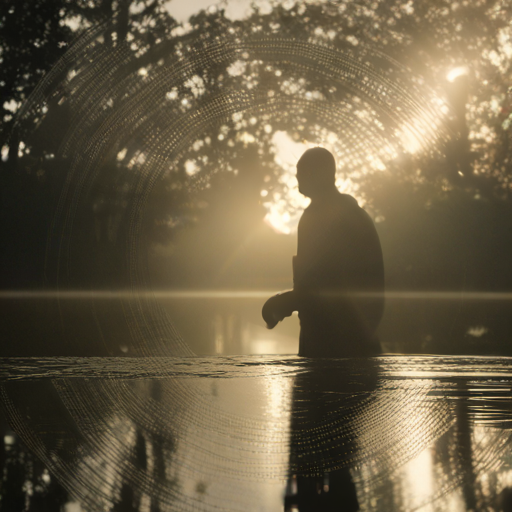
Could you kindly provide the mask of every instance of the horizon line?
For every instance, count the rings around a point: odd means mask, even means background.
[[[70,300],[93,299],[105,300],[126,299],[149,299],[153,300],[178,299],[265,299],[282,292],[274,290],[199,289],[137,290],[122,289],[104,290],[0,290],[0,300],[10,299],[14,300],[25,299],[49,299]],[[481,301],[512,301],[512,292],[443,291],[408,291],[390,290],[384,292],[384,299],[389,300],[458,300]],[[378,298],[382,296],[382,292],[352,292],[339,295],[361,298]],[[336,292],[324,292],[325,296],[335,296]]]

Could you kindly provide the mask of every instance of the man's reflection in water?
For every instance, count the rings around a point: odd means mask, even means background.
[[[284,506],[284,511],[315,512],[338,511],[355,512],[360,509],[355,485],[352,479],[350,468],[356,458],[357,450],[357,434],[356,421],[359,415],[371,401],[377,382],[378,371],[376,363],[370,359],[340,361],[316,360],[307,372],[298,375],[294,383],[291,422],[290,449],[290,470]]]
[[[355,512],[360,510],[355,486],[348,468],[341,468],[316,477],[308,476],[294,476],[290,486],[291,492],[296,491],[295,495],[287,495],[285,499],[285,512],[297,510],[301,512],[328,512],[333,511]]]

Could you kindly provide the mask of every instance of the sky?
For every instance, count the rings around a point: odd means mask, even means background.
[[[271,8],[271,3],[265,0],[222,0],[218,1],[212,0],[172,0],[164,4],[170,15],[180,22],[185,22],[193,14],[203,9],[205,9],[213,5],[223,8],[227,17],[231,19],[241,19],[249,15],[252,5],[256,5],[261,12]],[[295,3],[294,0],[288,0],[291,4]]]

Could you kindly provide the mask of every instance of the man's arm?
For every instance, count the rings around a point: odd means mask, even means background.
[[[282,292],[268,299],[265,303],[262,309],[262,316],[268,329],[272,329],[281,321],[286,317],[290,316],[297,308],[297,295],[295,291],[291,290],[291,291]]]

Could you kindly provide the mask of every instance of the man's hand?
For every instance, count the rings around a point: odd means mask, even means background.
[[[272,329],[281,321],[286,317],[290,316],[297,309],[296,304],[295,291],[288,291],[276,295],[268,299],[265,303],[262,309],[262,316],[268,329]]]

